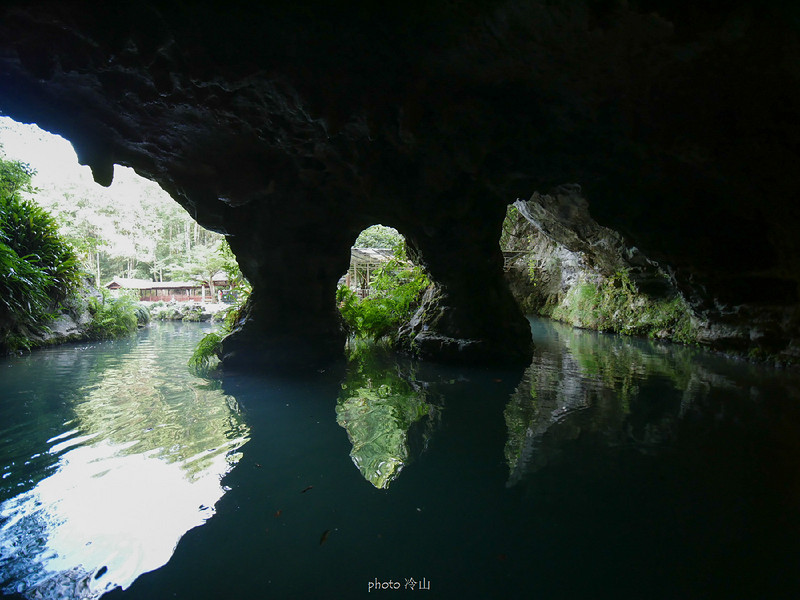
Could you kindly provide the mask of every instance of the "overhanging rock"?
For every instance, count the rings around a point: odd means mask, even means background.
[[[797,8],[786,4],[716,3],[711,9],[664,2],[630,3],[495,1],[383,3],[321,8],[310,2],[176,4],[172,2],[10,2],[0,8],[0,112],[67,137],[100,184],[109,184],[116,163],[158,182],[204,226],[225,233],[256,293],[243,328],[227,343],[231,363],[252,344],[278,349],[289,340],[327,356],[342,343],[333,299],[336,280],[345,271],[351,242],[362,228],[377,222],[400,228],[445,291],[450,321],[439,319],[437,336],[476,341],[474,358],[523,354],[530,336],[502,280],[502,262],[495,243],[507,204],[566,181],[580,183],[597,221],[618,231],[658,263],[674,265],[690,281],[732,306],[755,303],[796,307],[799,268],[800,131],[794,125],[800,104],[800,65],[785,59],[798,48]],[[440,352],[422,337],[432,356]]]

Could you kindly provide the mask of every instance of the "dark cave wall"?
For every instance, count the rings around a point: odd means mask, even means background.
[[[675,267],[677,283],[710,311],[720,305],[797,306],[800,251],[798,230],[800,62],[799,10],[789,3],[713,3],[700,6],[662,2],[431,2],[317,7],[314,3],[205,3],[191,6],[168,2],[6,2],[0,10],[0,111],[67,137],[101,184],[110,182],[114,163],[129,166],[159,183],[203,225],[226,234],[256,292],[247,325],[226,343],[230,362],[244,358],[251,343],[270,346],[273,358],[291,355],[280,348],[297,343],[297,354],[328,354],[342,342],[332,292],[346,262],[349,245],[362,228],[377,221],[401,229],[447,293],[436,340],[483,340],[474,356],[527,356],[527,329],[504,285],[496,242],[507,203],[564,183],[580,183],[595,220],[620,232],[652,258]],[[460,356],[434,344],[429,354]]]

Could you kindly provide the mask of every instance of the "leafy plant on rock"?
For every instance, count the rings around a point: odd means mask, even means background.
[[[30,181],[34,172],[27,164],[0,158],[0,348],[8,351],[30,346],[26,341],[30,335],[45,331],[59,303],[65,300],[79,284],[79,266],[73,250],[59,235],[56,222],[48,213],[31,201],[23,198],[21,194],[34,192]]]
[[[202,376],[208,374],[217,358],[224,337],[233,331],[242,315],[245,308],[245,304],[249,296],[250,285],[245,281],[241,288],[243,292],[238,298],[236,304],[225,311],[222,317],[222,325],[219,331],[206,334],[197,345],[188,362],[189,367],[198,375]]]
[[[222,341],[223,336],[216,332],[212,332],[207,334],[200,340],[187,364],[196,372],[202,372],[208,370],[211,364],[214,359]]]
[[[622,270],[599,282],[584,281],[573,286],[552,313],[552,318],[566,322],[579,327],[627,334],[671,339],[678,342],[691,343],[696,342],[696,331],[692,320],[690,308],[681,296],[670,299],[653,299],[641,293],[627,271]]]
[[[345,285],[340,285],[337,290],[336,299],[346,327],[350,333],[358,337],[377,339],[393,336],[402,324],[410,320],[418,306],[420,298],[431,282],[420,266],[412,265],[407,261],[404,248],[400,246],[395,252],[395,256],[376,271],[369,296],[361,298]]]
[[[92,320],[88,332],[89,337],[96,339],[108,339],[126,336],[136,330],[140,317],[137,311],[137,304],[128,296],[122,295],[116,298],[111,297],[104,289],[101,298],[91,298],[89,302],[89,311],[92,316]]]

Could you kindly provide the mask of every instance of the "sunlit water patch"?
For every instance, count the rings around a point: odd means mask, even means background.
[[[247,441],[249,432],[236,400],[226,395],[214,384],[192,376],[185,363],[205,328],[195,324],[156,324],[131,339],[46,350],[3,362],[4,396],[2,406],[2,502],[0,509],[0,580],[5,593],[18,593],[30,598],[94,598],[115,587],[127,588],[140,575],[167,563],[183,533],[209,519],[225,490],[220,480],[240,458],[239,448]]]

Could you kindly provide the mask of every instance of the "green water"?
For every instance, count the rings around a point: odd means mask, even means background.
[[[193,376],[184,365],[205,327],[197,324],[155,324],[129,340],[50,349],[0,363],[0,586],[6,594],[29,598],[150,599],[409,597],[472,598],[790,598],[800,593],[800,391],[798,375],[727,359],[697,350],[575,330],[545,321],[532,321],[537,353],[527,370],[456,368],[417,363],[369,348],[357,348],[349,361],[301,375],[237,375],[218,384]]]

